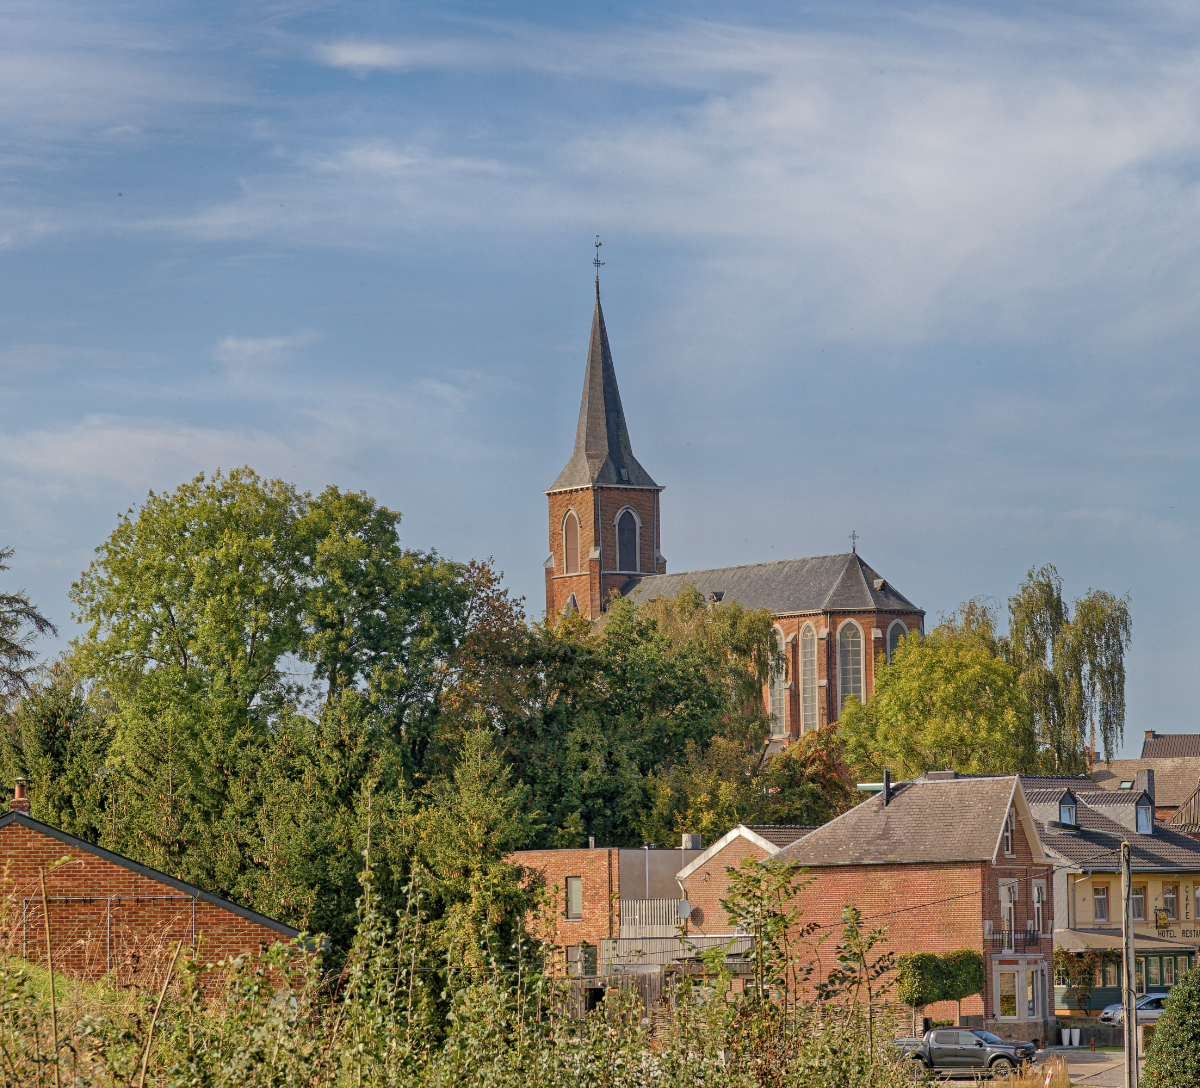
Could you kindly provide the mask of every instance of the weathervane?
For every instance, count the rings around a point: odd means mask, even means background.
[[[851,534],[848,535],[852,542],[852,552],[856,553],[856,547],[857,539],[859,539],[859,536],[855,530],[852,530]]]
[[[599,297],[599,270],[606,263],[599,259],[599,250],[602,245],[598,235],[596,235],[596,240],[594,244],[595,250],[595,256],[592,262],[596,269],[596,283],[597,297]]]

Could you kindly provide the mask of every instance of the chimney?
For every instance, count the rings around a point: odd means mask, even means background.
[[[1153,739],[1156,737],[1156,733],[1154,729],[1150,729],[1145,731],[1145,739]]]
[[[14,795],[10,803],[10,809],[14,812],[30,813],[30,803],[26,794],[26,779],[18,777],[14,781]]]
[[[883,807],[887,807],[890,804],[892,792],[891,787],[891,775],[889,769],[885,769],[883,779]]]
[[[1138,770],[1136,776],[1136,789],[1140,792],[1144,792],[1148,794],[1152,804],[1155,804],[1155,794],[1154,773],[1152,769]]]
[[[588,845],[588,849],[595,849],[595,836],[589,836]]]

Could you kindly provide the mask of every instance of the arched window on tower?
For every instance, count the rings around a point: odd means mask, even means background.
[[[618,570],[635,572],[639,569],[637,551],[637,524],[635,516],[631,510],[627,509],[619,516],[617,527],[618,545]]]
[[[787,735],[787,665],[786,660],[778,666],[772,668],[769,688],[772,737],[782,737]],[[783,649],[786,656],[787,648],[783,642],[783,633],[777,626],[774,630],[776,649]]]
[[[811,625],[806,625],[801,635],[800,642],[801,706],[801,731],[805,732],[818,728],[817,715],[817,652],[815,631]]]
[[[890,627],[888,631],[887,648],[887,661],[889,665],[892,661],[892,656],[901,639],[907,635],[908,630],[905,624],[901,621],[895,621]]]
[[[861,703],[863,696],[862,657],[862,632],[854,622],[846,622],[838,633],[839,689],[839,713],[848,697],[853,696]]]
[[[569,511],[565,519],[563,529],[565,573],[570,574],[578,574],[580,569],[579,554],[579,521],[574,511]]]

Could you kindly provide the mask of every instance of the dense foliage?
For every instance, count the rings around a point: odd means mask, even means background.
[[[473,751],[479,828],[510,851],[528,847],[673,843],[681,832],[701,832],[710,842],[741,820],[820,823],[854,802],[840,742],[828,729],[768,762],[762,686],[780,656],[768,612],[711,604],[693,590],[639,607],[617,598],[598,626],[572,615],[530,624],[488,564],[454,562],[400,545],[400,516],[363,494],[329,488],[315,496],[243,469],[193,481],[127,512],[72,590],[83,631],[67,657],[49,667],[8,707],[0,734],[0,776],[27,778],[34,817],[304,929],[329,933],[344,952],[353,933],[362,851],[373,836],[377,896],[393,910],[401,905],[414,850],[440,852],[433,898],[449,887],[448,872],[462,871],[460,893],[478,874],[446,856],[455,838],[431,822],[462,783],[464,752]],[[37,612],[22,596],[25,620]]]
[[[1156,1027],[1147,1055],[1140,1082],[1146,1088],[1190,1088],[1200,1083],[1200,971],[1193,970],[1180,978],[1172,989]]]
[[[902,639],[888,662],[882,654],[876,662],[874,694],[864,706],[850,699],[841,714],[840,729],[850,764],[863,776],[878,778],[885,767],[901,778],[947,768],[966,773],[1086,773],[1085,747],[1101,744],[1108,759],[1123,738],[1125,707],[1124,654],[1130,642],[1129,599],[1094,590],[1074,602],[1074,613],[1063,600],[1061,580],[1052,566],[1030,571],[1009,604],[1008,631],[998,635],[996,610],[985,601],[976,598],[939,623],[925,638],[912,634]]]

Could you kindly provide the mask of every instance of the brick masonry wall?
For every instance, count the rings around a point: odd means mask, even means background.
[[[45,961],[45,928],[38,868],[46,868],[52,948],[56,969],[84,978],[99,978],[110,969],[131,981],[160,962],[167,948],[181,939],[190,945],[195,935],[200,960],[213,961],[232,955],[249,954],[286,937],[272,929],[145,876],[14,822],[0,830],[0,869],[3,873],[3,942],[8,953],[39,963]],[[49,869],[66,856],[70,861]]]
[[[554,929],[541,935],[550,938],[562,946],[578,945],[585,942],[598,946],[601,940],[618,936],[620,926],[619,901],[614,895],[619,885],[619,852],[616,848],[524,851],[509,855],[508,862],[540,872],[544,878],[549,900],[548,920]],[[582,910],[580,919],[566,918],[566,878],[577,875],[582,881]]]
[[[727,868],[737,869],[746,858],[762,859],[769,853],[747,838],[739,836],[717,853],[702,867],[691,874],[683,883],[686,897],[692,909],[687,925],[687,933],[702,935],[724,934],[732,932],[728,917],[720,902],[728,893]]]
[[[896,619],[902,620],[909,630],[921,630],[921,615],[915,612],[868,612],[863,613],[818,613],[809,615],[777,617],[776,623],[783,633],[789,680],[793,681],[787,700],[787,722],[789,734],[797,738],[801,732],[800,637],[804,626],[811,624],[817,633],[824,629],[829,630],[829,638],[817,640],[817,728],[837,719],[839,711],[837,648],[837,632],[846,620],[855,620],[863,631],[863,681],[864,699],[873,694],[877,654],[886,650],[887,630]],[[769,689],[764,688],[764,704],[769,708]],[[883,634],[878,640],[872,636],[877,627]],[[794,635],[791,644],[785,640]]]

